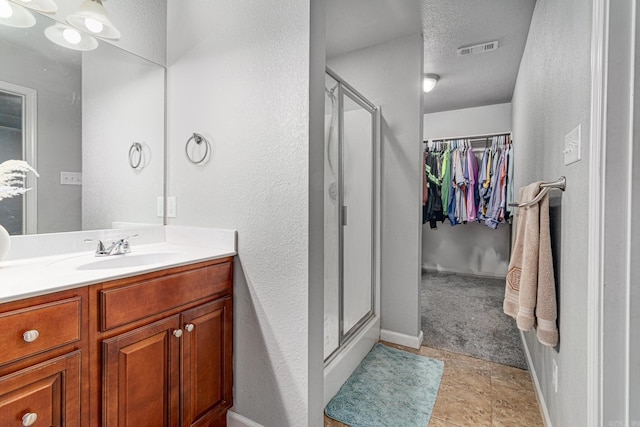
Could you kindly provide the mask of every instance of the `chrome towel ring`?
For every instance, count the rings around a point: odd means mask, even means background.
[[[142,163],[143,159],[143,148],[141,143],[137,142],[133,142],[129,150],[129,163],[132,169],[142,169],[143,167]]]
[[[200,134],[194,132],[192,136],[187,140],[185,147],[185,153],[189,161],[194,164],[200,164],[204,162],[208,157],[211,148],[210,143],[205,137]],[[202,145],[200,144],[204,144],[204,153],[200,157],[194,156],[193,150],[190,152],[189,148],[193,140],[197,147]]]

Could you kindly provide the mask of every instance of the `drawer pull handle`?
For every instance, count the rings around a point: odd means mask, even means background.
[[[23,340],[28,343],[31,343],[37,340],[39,336],[39,332],[36,330],[29,330],[23,333]]]
[[[38,418],[37,414],[35,413],[26,413],[22,418],[22,425],[26,427],[34,425]]]
[[[195,326],[193,324],[189,323],[185,325],[185,330],[188,332],[192,332],[194,330]]]
[[[180,329],[178,329],[173,331],[173,335],[178,338],[179,338],[183,335],[183,331]]]

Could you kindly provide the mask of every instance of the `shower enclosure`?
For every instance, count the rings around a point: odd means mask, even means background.
[[[379,273],[378,264],[379,221],[378,194],[379,144],[380,110],[328,68],[325,79],[325,181],[324,220],[325,230],[324,269],[325,279],[324,304],[325,405],[379,338],[380,327],[379,314]]]

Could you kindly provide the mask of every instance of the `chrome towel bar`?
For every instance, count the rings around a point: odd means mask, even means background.
[[[509,206],[521,208],[525,207],[529,207],[539,203],[542,199],[550,190],[554,189],[558,189],[565,192],[566,184],[566,176],[561,176],[558,180],[550,182],[544,182],[539,185],[542,189],[534,199],[530,201],[525,202],[521,202],[509,203]]]

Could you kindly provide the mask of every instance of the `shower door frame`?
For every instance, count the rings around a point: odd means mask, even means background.
[[[347,345],[355,339],[367,324],[371,323],[372,319],[379,320],[379,293],[380,289],[379,248],[380,213],[379,205],[380,173],[380,107],[376,106],[333,71],[327,67],[325,72],[338,83],[338,179],[338,213],[339,235],[338,243],[339,254],[338,258],[339,312],[338,346],[328,355],[324,362],[325,367],[331,364]],[[344,235],[345,217],[344,194],[344,157],[343,153],[344,143],[344,101],[345,96],[371,114],[371,220],[371,298],[369,311],[354,324],[348,331],[344,331]]]

